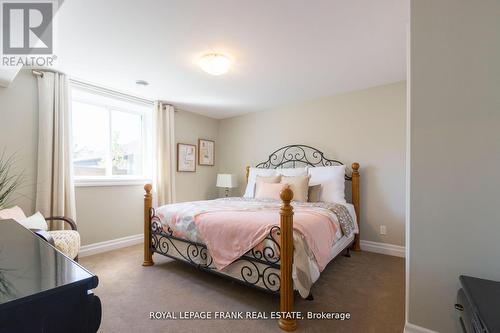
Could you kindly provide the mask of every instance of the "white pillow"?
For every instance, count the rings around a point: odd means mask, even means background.
[[[14,206],[14,207],[6,209],[0,210],[0,220],[5,219],[12,219],[18,222],[21,220],[26,219],[26,216],[20,207],[16,206]]]
[[[33,215],[29,217],[19,221],[18,222],[25,227],[29,229],[38,229],[47,231],[48,229],[46,221],[42,214],[38,212]]]
[[[306,167],[303,167],[299,168],[286,168],[276,169],[277,173],[280,175],[288,177],[303,176],[307,175],[307,169]]]
[[[308,169],[308,172],[311,177],[309,182],[309,186],[321,184],[320,201],[325,202],[346,203],[345,194],[345,165],[341,165],[339,166],[313,167]]]
[[[246,189],[244,195],[245,198],[254,198],[255,194],[256,177],[259,176],[265,177],[269,177],[278,175],[275,169],[271,169],[255,168],[251,167],[249,171],[249,175],[247,184]]]

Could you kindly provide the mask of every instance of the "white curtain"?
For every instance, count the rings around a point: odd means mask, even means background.
[[[175,110],[173,106],[156,101],[154,111],[154,151],[155,155],[154,162],[154,187],[156,203],[159,206],[175,202],[175,149],[174,126],[174,116]]]
[[[36,210],[40,211],[45,217],[52,216],[65,216],[74,219],[76,214],[75,205],[74,186],[72,176],[71,141],[71,120],[69,86],[68,78],[64,74],[49,72],[43,72],[43,76],[38,76],[39,116],[38,147],[38,159],[36,205]],[[60,222],[53,222],[52,228],[61,229],[64,225]]]

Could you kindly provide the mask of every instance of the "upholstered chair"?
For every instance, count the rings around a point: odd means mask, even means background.
[[[80,248],[80,236],[77,230],[76,223],[71,218],[59,216],[45,218],[38,212],[28,218],[20,207],[15,206],[13,207],[4,209],[0,209],[0,220],[7,219],[13,219],[44,239],[67,256],[76,261],[78,260],[78,255]],[[50,230],[50,221],[62,221],[70,226],[71,230]]]

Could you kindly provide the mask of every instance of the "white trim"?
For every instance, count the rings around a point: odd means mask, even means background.
[[[152,181],[151,179],[133,178],[108,178],[105,177],[101,178],[76,178],[74,181],[75,187],[87,187],[110,186],[122,186],[139,185],[143,185],[151,183]]]
[[[404,329],[404,333],[439,333],[436,331],[434,331],[423,327],[406,322]]]
[[[364,240],[360,240],[361,249],[365,251],[388,255],[393,256],[401,257],[405,258],[405,247],[392,244],[376,242]]]
[[[138,234],[111,240],[90,244],[82,246],[78,254],[79,258],[89,256],[95,254],[106,252],[117,249],[134,245],[139,244],[143,242],[143,234]]]
[[[126,101],[147,106],[153,106],[154,102],[153,100],[135,95],[127,92],[119,91],[115,89],[106,87],[92,83],[79,79],[72,77],[69,78],[70,83],[73,87],[77,87],[84,90],[94,93],[100,94],[101,96],[118,98]]]
[[[410,227],[411,189],[411,13],[409,13],[410,21],[407,25],[406,31],[407,41],[406,51],[407,53],[407,70],[406,93],[406,140],[405,163],[405,244],[406,248],[405,261],[405,320],[407,323],[409,319],[410,297],[410,252],[411,248],[410,231]]]

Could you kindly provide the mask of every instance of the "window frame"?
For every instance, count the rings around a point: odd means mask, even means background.
[[[107,89],[101,92],[99,87],[92,86],[90,90],[87,84],[82,88],[79,83],[70,82],[72,93],[74,89],[82,91],[85,97],[80,96],[75,97],[71,93],[71,103],[76,102],[88,104],[100,107],[106,110],[108,118],[109,135],[111,135],[112,121],[112,112],[122,112],[131,114],[140,115],[142,120],[142,133],[141,137],[142,143],[142,175],[116,175],[94,176],[78,176],[74,175],[74,164],[72,159],[72,167],[74,186],[79,187],[112,186],[143,185],[152,181],[153,163],[152,145],[153,145],[152,135],[153,131],[152,117],[153,109],[153,102],[147,101],[145,102],[137,101],[134,96],[130,96],[120,93],[113,94],[113,92]],[[136,106],[136,108],[132,109],[106,102],[102,103],[98,100],[102,98],[114,100]],[[110,163],[112,158],[110,150],[112,141],[111,136],[107,145],[106,163]],[[72,145],[71,156],[73,160],[73,145]],[[108,165],[106,171],[111,167]],[[73,130],[70,135],[73,136]]]

